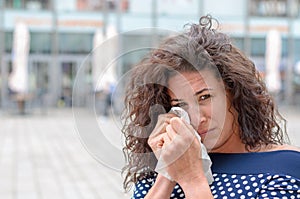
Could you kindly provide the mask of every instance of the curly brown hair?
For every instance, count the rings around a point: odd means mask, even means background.
[[[125,109],[123,114],[124,124],[122,131],[125,137],[125,146],[123,150],[126,158],[127,164],[123,169],[125,176],[123,185],[126,190],[130,189],[131,182],[135,183],[139,179],[154,172],[155,165],[157,161],[150,147],[147,142],[148,138],[154,127],[159,114],[168,112],[171,108],[167,85],[168,78],[173,74],[172,71],[182,72],[191,71],[199,71],[207,68],[215,72],[217,78],[221,78],[224,84],[226,90],[230,95],[231,106],[238,112],[238,122],[240,130],[240,138],[245,145],[247,150],[257,149],[263,145],[276,144],[284,144],[286,134],[285,121],[275,107],[273,99],[267,91],[266,87],[253,62],[248,59],[240,50],[233,45],[229,37],[225,34],[213,29],[213,22],[218,22],[208,15],[200,18],[199,24],[189,24],[185,31],[175,36],[170,37],[163,41],[158,49],[153,49],[143,60],[132,69],[132,75],[126,91],[125,102]]]

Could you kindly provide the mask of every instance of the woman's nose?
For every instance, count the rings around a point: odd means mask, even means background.
[[[195,128],[197,129],[199,125],[203,125],[206,121],[206,118],[204,110],[201,110],[199,106],[197,107],[190,107],[188,111],[189,116],[191,121],[191,125]]]

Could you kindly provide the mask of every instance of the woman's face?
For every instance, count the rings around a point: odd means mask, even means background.
[[[199,72],[189,72],[177,73],[177,75],[171,77],[168,81],[169,94],[171,98],[171,106],[178,106],[186,110],[190,116],[191,124],[196,130],[201,137],[204,144],[209,151],[216,152],[230,152],[237,151],[233,148],[240,146],[241,142],[238,133],[238,127],[235,118],[237,118],[237,114],[233,107],[229,110],[230,103],[222,81],[217,79],[212,71],[206,70]]]

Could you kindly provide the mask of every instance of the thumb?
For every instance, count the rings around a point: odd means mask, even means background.
[[[165,133],[163,137],[164,143],[163,147],[167,147],[166,146],[170,145],[171,141],[171,139],[169,137],[167,133]]]

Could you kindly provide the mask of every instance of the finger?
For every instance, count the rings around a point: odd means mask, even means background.
[[[182,119],[178,118],[172,118],[170,121],[170,127],[171,125],[173,129],[177,134],[177,135],[181,137],[181,141],[187,144],[188,143],[190,143],[191,144],[196,137],[195,132],[195,131],[192,127],[192,126],[184,122]]]
[[[166,126],[166,132],[168,136],[171,141],[174,140],[177,135],[177,134],[170,124]]]
[[[160,114],[158,117],[158,121],[163,120],[169,120],[174,117],[177,117],[177,115],[172,113],[167,113],[163,114]]]
[[[158,116],[158,120],[157,123],[164,123],[165,122],[169,123],[171,118],[175,117],[179,117],[175,114],[171,113],[165,113],[167,114],[162,114]]]
[[[177,117],[172,118],[170,120],[170,124],[175,132],[180,135],[182,135],[186,133],[187,132],[191,132],[191,129],[188,128],[188,124],[181,119]]]
[[[165,133],[163,137],[164,141],[164,147],[167,147],[169,144],[170,146],[170,144],[172,141],[168,135],[167,132],[166,135]]]
[[[164,143],[164,138],[165,134],[164,136],[165,133],[161,133],[163,134],[158,135],[155,137],[153,137],[149,138],[148,143],[152,150],[155,151],[160,148],[162,148],[162,147]]]
[[[164,142],[165,142],[162,149],[161,158],[164,160],[165,166],[169,166],[170,165],[176,160],[183,154],[183,150],[179,147],[179,149],[177,143],[176,145],[176,140],[171,140],[167,134],[164,138]]]
[[[166,131],[166,127],[169,123],[169,121],[165,121],[157,123],[155,127],[152,132],[151,131],[150,137],[155,137],[165,132]]]
[[[169,123],[170,125],[170,119],[176,116],[175,114],[169,113],[165,113],[167,114],[163,114],[159,115],[157,123],[150,136],[155,136],[165,132],[166,131],[166,127]]]

